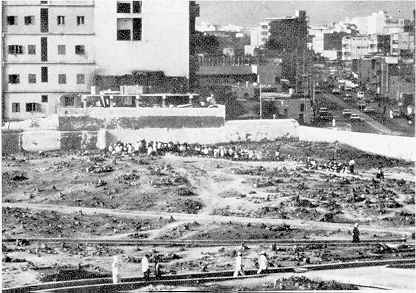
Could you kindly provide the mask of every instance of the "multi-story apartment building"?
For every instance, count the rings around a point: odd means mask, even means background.
[[[413,34],[408,32],[403,32],[399,33],[392,33],[390,38],[391,42],[390,48],[391,48],[390,54],[394,56],[397,56],[410,55],[414,54],[415,48],[415,37],[413,32]]]
[[[3,48],[2,85],[3,119],[27,119],[37,115],[46,116],[56,113],[60,97],[66,94],[85,94],[90,92],[90,88],[101,77],[135,76],[139,73],[158,72],[167,77],[178,78],[187,81],[190,76],[190,35],[198,9],[194,9],[195,3],[184,1],[151,1],[119,0],[109,1],[85,0],[81,1],[71,0],[28,1],[2,1],[3,30],[2,41]]]
[[[87,93],[92,82],[95,68],[94,19],[94,1],[8,1],[2,2],[3,8],[3,83],[3,112],[4,118],[11,119],[26,119],[38,115],[46,116],[55,113],[60,96],[67,93]]]
[[[378,48],[377,45],[377,35],[360,35],[355,37],[348,36],[342,37],[342,60],[347,61],[353,60],[355,59],[359,59],[365,56],[377,53]]]
[[[280,47],[284,50],[290,51],[295,49],[302,50],[306,50],[307,34],[307,24],[308,20],[306,16],[306,12],[297,10],[295,16],[280,17],[274,18],[268,18],[264,19],[264,21],[260,23],[260,30],[259,45],[263,45],[267,43],[267,41],[272,40],[280,44]]]
[[[386,25],[386,23],[392,18],[386,14],[388,12],[380,11],[367,16],[362,16],[351,19],[351,23],[355,24],[359,33],[363,35],[376,34],[380,34],[384,33],[384,29]]]

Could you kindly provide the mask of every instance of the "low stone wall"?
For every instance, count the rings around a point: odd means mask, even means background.
[[[98,131],[102,129],[117,130],[121,129],[132,130],[155,129],[165,129],[212,128],[224,127],[225,121],[225,107],[220,105],[216,108],[121,108],[102,108],[98,107],[84,108],[71,108],[67,107],[58,109],[59,131]]]
[[[389,157],[411,161],[416,161],[416,138],[412,137],[394,136],[343,131],[342,131],[301,126],[299,128],[299,139],[307,141],[335,142],[336,141],[356,148],[364,151]]]
[[[280,137],[299,137],[298,130],[299,125],[297,121],[293,119],[263,119],[261,120],[244,120],[230,121],[226,122],[225,129],[225,141],[263,141],[268,140],[272,141]]]

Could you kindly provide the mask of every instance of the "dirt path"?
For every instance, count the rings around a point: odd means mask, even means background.
[[[260,218],[239,217],[231,216],[224,216],[201,214],[168,213],[162,212],[137,211],[123,210],[114,210],[99,208],[93,208],[64,206],[59,206],[47,204],[12,203],[7,203],[7,206],[18,208],[27,208],[35,210],[41,210],[54,211],[62,213],[71,213],[80,212],[91,215],[97,214],[105,214],[113,216],[132,218],[160,218],[158,217],[169,218],[172,216],[176,221],[196,221],[200,223],[213,223],[217,222],[224,223],[232,222],[237,223],[262,223],[274,225],[285,223],[291,226],[307,229],[342,230],[347,231],[352,229],[351,224],[333,223],[299,220]],[[362,225],[359,230],[370,232],[385,232],[394,234],[398,236],[410,235],[413,232],[415,232],[415,227],[398,228],[367,226]],[[170,226],[175,227],[176,222]]]

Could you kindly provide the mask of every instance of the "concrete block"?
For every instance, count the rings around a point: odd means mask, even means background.
[[[22,133],[22,149],[29,152],[44,151],[61,150],[61,133],[58,131],[31,131]]]

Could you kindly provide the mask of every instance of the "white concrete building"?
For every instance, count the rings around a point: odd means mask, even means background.
[[[4,49],[2,58],[3,88],[3,109],[5,118],[18,120],[50,115],[56,113],[59,97],[66,93],[87,93],[93,78],[95,62],[94,27],[94,1],[8,1],[3,3],[3,35],[2,40]]]
[[[167,77],[180,77],[189,78],[189,51],[190,5],[188,1],[151,1],[117,0],[107,1],[87,0],[79,1],[73,0],[25,1],[2,1],[3,55],[2,78],[3,118],[20,120],[41,116],[47,116],[55,113],[61,96],[68,93],[85,94],[89,93],[95,77],[99,75],[128,75],[136,71],[162,71]]]
[[[408,51],[414,53],[415,49],[415,37],[413,34],[406,32],[402,32],[398,33],[392,33],[391,35],[390,54],[394,56],[399,56],[402,50],[403,51]]]
[[[381,11],[373,13],[372,14],[368,16],[358,17],[351,19],[351,23],[355,24],[359,33],[364,35],[369,34],[380,34],[384,33],[384,28],[386,25],[386,23],[390,18],[385,11]]]
[[[244,50],[246,55],[254,55],[254,50],[260,46],[260,28],[253,28],[249,30],[250,38],[250,45],[245,45]]]
[[[377,35],[361,35],[359,36],[352,36],[354,37],[349,36],[343,37],[342,42],[342,60],[351,61],[349,60],[359,59],[365,56],[377,53]]]

